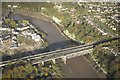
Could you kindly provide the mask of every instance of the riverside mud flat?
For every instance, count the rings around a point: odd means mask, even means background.
[[[70,59],[68,59],[66,64],[65,65],[61,59],[56,60],[56,63],[59,67],[61,71],[63,76],[61,77],[66,78],[105,78],[106,77],[104,73],[103,75],[103,72],[99,72],[99,73],[96,71],[94,67],[95,66],[94,62],[95,63],[92,59],[87,59],[90,61],[88,61],[84,58],[87,56],[88,58],[89,54],[88,54],[84,56],[80,56]]]
[[[82,55],[81,57],[77,57],[70,59],[68,59],[66,64],[64,64],[61,60],[57,60],[57,63],[60,67],[61,71],[63,74],[63,78],[99,78],[98,74],[97,73],[89,64],[83,57]]]

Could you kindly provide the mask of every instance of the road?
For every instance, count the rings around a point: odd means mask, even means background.
[[[23,16],[12,14],[12,15],[11,17],[15,19],[20,19],[18,20],[26,19],[30,21],[31,22],[33,22],[31,23],[37,26],[35,27],[37,27],[43,31],[48,34],[47,39],[50,44],[50,48],[53,50],[59,48],[64,48],[73,44],[76,44],[74,43],[69,40],[59,32],[58,28],[53,24],[50,22],[49,22],[42,20],[38,19],[28,16]],[[78,58],[73,58],[76,60],[70,61],[72,63],[62,64],[63,68],[67,71],[63,71],[62,69],[62,73],[67,74],[69,73],[67,72],[71,72],[71,74],[72,72],[71,77],[76,77],[77,76],[82,78],[83,77],[87,77],[91,78],[90,77],[94,78],[98,78],[100,76],[98,76],[96,71],[90,66],[89,65],[86,60],[82,57]],[[65,77],[69,77],[71,76],[63,76]],[[65,67],[66,65],[70,65],[66,67]],[[69,70],[66,68],[70,68]],[[76,71],[78,72],[76,75]]]

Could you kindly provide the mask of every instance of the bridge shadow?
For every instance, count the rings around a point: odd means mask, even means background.
[[[9,56],[10,55],[3,55],[2,57],[2,61],[11,60],[12,59],[16,59],[27,56],[32,55],[45,53],[44,52],[56,51],[55,50],[67,48],[80,45],[81,44],[71,40],[65,40],[67,41],[63,41],[52,43],[54,44],[49,44],[46,48],[42,49],[37,49],[30,51],[22,52],[18,52],[14,54]]]
[[[42,49],[37,49],[30,51],[22,52],[18,52],[10,56],[8,55],[4,55],[1,57],[0,58],[1,59],[3,60],[1,61],[11,60],[12,59],[16,59],[30,55],[41,54],[45,52],[47,52],[54,51],[58,49],[62,49],[71,47],[81,45],[81,43],[78,43],[74,41],[70,40],[65,40],[67,41],[63,41],[52,43],[54,44],[49,44],[46,48]],[[111,38],[113,39],[104,40],[97,42],[93,43],[94,47],[102,43],[109,42],[113,40],[120,40],[120,38]]]
[[[93,42],[94,47],[101,44],[108,42],[110,42],[114,40],[117,40],[118,44],[120,40],[120,37],[114,37],[110,39],[107,39],[95,42],[94,44]]]

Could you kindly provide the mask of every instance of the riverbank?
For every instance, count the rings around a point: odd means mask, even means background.
[[[46,33],[48,33],[47,37],[49,37],[47,39],[50,45],[56,45],[56,48],[58,44],[58,49],[61,48],[59,49],[66,48],[70,46],[71,48],[72,44],[74,47],[74,45],[78,45],[78,43],[77,43],[64,34],[61,29],[58,25],[54,23],[52,19],[49,19],[51,18],[45,15],[43,15],[39,13],[37,14],[38,13],[33,13],[33,16],[31,13],[33,12],[28,11],[27,13],[27,11],[23,12],[25,11],[19,12],[21,11],[15,11],[14,14],[18,14],[22,16],[19,16],[25,19],[30,20],[31,23],[33,24],[39,29]],[[59,45],[60,46],[62,46],[63,45],[63,47],[60,48]],[[69,46],[65,46],[65,45],[69,45]],[[50,26],[51,28],[52,29],[49,28]],[[30,19],[33,18],[35,19]],[[44,27],[45,26],[47,27]]]
[[[16,9],[15,14],[18,14],[32,17],[43,20],[49,22],[53,23],[53,25],[54,25],[58,28],[59,32],[61,32],[62,35],[65,36],[68,41],[70,38],[64,34],[65,33],[61,30],[62,28],[61,29],[62,25],[61,27],[55,23],[52,19],[53,18],[44,14],[45,13],[34,12],[23,10],[17,10]]]

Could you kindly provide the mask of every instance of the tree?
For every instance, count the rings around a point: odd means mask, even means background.
[[[24,24],[29,25],[29,21],[25,20],[22,20],[22,23],[26,23]]]
[[[11,21],[10,20],[9,18],[4,18],[5,23],[7,24]]]
[[[27,64],[28,68],[27,69],[29,72],[30,74],[33,70],[33,67],[31,63],[29,63]]]
[[[35,67],[37,66],[33,66],[36,74],[38,71],[39,70]]]
[[[16,28],[17,26],[15,21],[11,20],[10,23],[10,24],[12,28]]]

